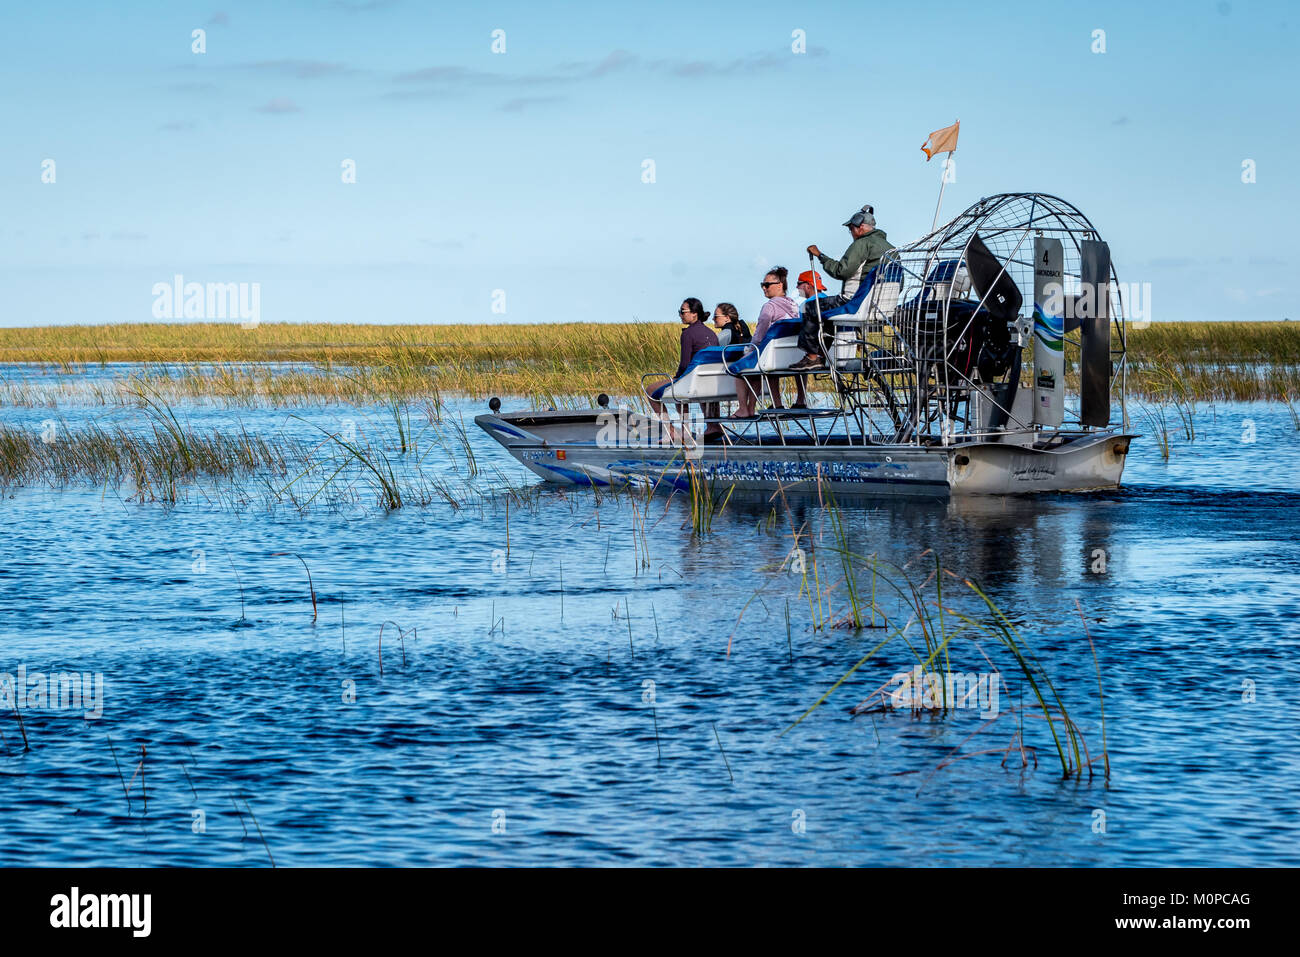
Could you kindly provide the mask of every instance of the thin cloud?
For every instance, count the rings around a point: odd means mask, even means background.
[[[238,68],[264,73],[294,77],[298,79],[315,79],[323,77],[347,75],[360,72],[353,68],[338,62],[292,59],[287,58],[274,60],[261,61],[244,64]]]
[[[526,87],[534,88],[540,85],[571,85],[637,69],[687,79],[715,76],[746,75],[783,70],[805,56],[819,58],[828,55],[826,48],[810,47],[806,55],[770,51],[723,61],[709,60],[671,60],[645,61],[624,49],[616,49],[598,60],[563,62],[546,72],[527,74],[511,74],[487,71],[452,65],[440,65],[398,73],[392,78],[395,85],[406,88],[389,92],[386,96],[399,99],[423,98],[452,90],[461,91],[476,88]],[[542,99],[531,97],[522,97],[508,102],[507,106]]]
[[[394,77],[394,83],[403,88],[385,92],[385,98],[399,100],[413,100],[441,98],[453,93],[465,93],[480,89],[534,89],[540,86],[572,82],[577,78],[543,74],[521,75],[494,73],[457,66],[435,66],[399,74]]]
[[[537,97],[522,97],[509,100],[499,108],[502,112],[515,113],[520,113],[537,106],[541,106],[564,101],[568,98],[561,96],[541,96]]]
[[[639,65],[641,61],[637,56],[622,49],[616,49],[598,61],[568,61],[557,65],[556,71],[569,79],[584,77],[598,77],[628,67]]]
[[[289,98],[283,97],[274,97],[264,105],[255,109],[259,112],[274,114],[285,114],[301,112],[301,108]]]
[[[636,56],[622,49],[618,49],[613,51],[593,67],[587,70],[585,76],[592,78],[598,78],[623,69],[635,66],[640,62]]]
[[[218,11],[212,15],[208,22],[209,25],[222,26],[229,26],[229,16],[223,11]]]
[[[401,84],[444,84],[449,85],[475,83],[493,83],[510,82],[512,78],[505,75],[473,70],[458,66],[436,66],[402,73],[395,76],[394,81]]]
[[[659,61],[655,66],[671,75],[681,78],[695,78],[715,76],[750,75],[781,71],[796,63],[803,57],[821,58],[827,56],[829,51],[825,48],[813,46],[804,54],[795,54],[789,51],[760,53],[725,61],[717,60]]]

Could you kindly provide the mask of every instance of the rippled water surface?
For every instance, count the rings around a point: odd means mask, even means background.
[[[778,865],[921,864],[1147,865],[1300,864],[1297,573],[1300,567],[1300,435],[1283,406],[1218,404],[1198,410],[1194,443],[1175,436],[1167,464],[1149,437],[1134,442],[1122,492],[1032,499],[844,504],[850,548],[908,566],[919,585],[942,556],[946,599],[970,615],[982,606],[958,578],[976,579],[1036,651],[1096,758],[1103,748],[1096,670],[1075,603],[1082,605],[1100,662],[1111,776],[1064,780],[1045,722],[1017,709],[1033,695],[1011,657],[993,639],[953,641],[952,671],[1001,673],[1000,719],[989,728],[978,710],[850,716],[846,710],[915,662],[897,638],[791,731],[790,725],[884,637],[881,630],[817,629],[801,576],[780,568],[792,549],[791,525],[826,534],[813,554],[837,615],[847,607],[826,514],[815,499],[730,502],[705,536],[692,535],[689,502],[661,495],[636,512],[626,499],[577,491],[380,511],[362,478],[352,503],[297,511],[253,494],[239,507],[193,489],[174,508],[134,499],[131,487],[8,488],[0,512],[0,672],[103,674],[102,717],[39,705],[0,715],[0,860],[7,864],[209,865],[532,864]],[[349,415],[381,423],[385,410],[254,410],[195,404],[178,410],[194,426],[304,435]],[[3,408],[9,427],[142,421],[134,409],[65,404],[58,408]],[[477,464],[526,487],[534,481],[471,426]],[[1003,753],[1022,723],[1038,767]],[[635,527],[644,522],[650,567],[639,561]]]

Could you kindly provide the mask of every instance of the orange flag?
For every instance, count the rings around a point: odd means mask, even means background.
[[[950,153],[956,150],[960,124],[959,119],[951,126],[932,132],[921,148],[927,154],[927,162],[936,154],[944,152]]]

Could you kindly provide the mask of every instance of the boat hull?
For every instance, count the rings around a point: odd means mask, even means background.
[[[795,443],[717,444],[689,447],[641,441],[640,436],[657,434],[652,420],[632,412],[579,411],[479,415],[474,421],[521,463],[548,482],[584,486],[634,485],[687,488],[695,475],[716,486],[757,491],[816,491],[820,485],[838,494],[946,497],[953,495],[1009,495],[1118,488],[1131,435],[1114,432],[1085,432],[1055,436],[1053,447],[1036,447],[1028,441],[968,441],[950,445],[875,445]]]

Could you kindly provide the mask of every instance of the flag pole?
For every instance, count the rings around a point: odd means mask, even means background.
[[[949,151],[945,160],[941,177],[941,184],[932,227],[932,233],[937,229],[944,191],[946,187],[948,168],[954,150]]]

